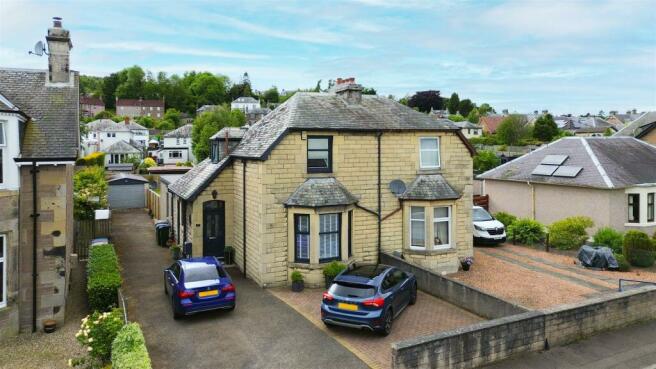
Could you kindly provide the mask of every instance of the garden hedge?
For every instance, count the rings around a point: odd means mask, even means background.
[[[532,219],[522,218],[512,223],[507,229],[508,237],[513,240],[525,244],[532,245],[542,240],[545,236],[545,230],[544,225],[537,221]]]
[[[656,248],[653,241],[646,233],[634,230],[625,232],[623,248],[623,253],[629,263],[634,266],[643,267],[649,267],[653,265],[656,258]]]
[[[118,333],[112,345],[111,361],[112,365],[112,369],[148,369],[152,368],[150,358],[146,346],[144,337],[139,325],[136,323],[128,323]]]
[[[623,236],[621,232],[617,231],[612,228],[608,227],[603,227],[596,232],[594,236],[594,243],[600,245],[604,245],[610,247],[614,253],[622,253],[623,241]]]
[[[109,244],[92,246],[89,251],[89,259],[87,263],[87,287],[88,299],[91,310],[104,311],[108,311],[117,306],[118,300],[118,289],[121,287],[122,281],[118,259],[115,251],[113,245]]]
[[[594,226],[594,223],[591,218],[582,216],[578,216],[574,217],[569,217],[555,222],[549,226],[549,241],[550,245],[563,250],[575,249],[578,248],[584,244],[588,237],[586,229]]]

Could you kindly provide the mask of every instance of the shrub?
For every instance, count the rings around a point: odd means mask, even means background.
[[[302,274],[298,271],[293,271],[291,274],[291,278],[292,282],[303,282],[304,279]]]
[[[623,247],[623,255],[631,265],[641,267],[648,267],[654,264],[654,262],[656,255],[654,243],[645,232],[630,230],[625,233]]]
[[[521,243],[532,245],[544,238],[545,234],[545,229],[543,225],[537,221],[531,219],[523,218],[512,223],[507,229],[507,233],[510,238]]]
[[[622,272],[626,272],[630,270],[630,265],[624,256],[624,255],[615,252],[614,256],[618,264],[618,270]]]
[[[143,162],[143,166],[146,168],[148,168],[152,167],[157,166],[157,164],[153,158],[148,157],[146,158],[145,158]]]
[[[501,160],[493,151],[485,150],[481,150],[474,156],[473,163],[474,170],[484,172],[494,168],[501,164]]]
[[[114,309],[110,312],[106,312],[102,313],[97,311],[82,319],[80,330],[76,335],[78,342],[87,348],[89,356],[96,358],[104,362],[109,361],[112,348],[112,343],[123,325],[123,318],[121,309]]]
[[[511,214],[504,212],[498,212],[494,214],[495,219],[496,219],[502,223],[503,223],[506,228],[508,227],[517,220],[517,217]]]
[[[116,306],[117,306],[117,294],[122,282],[118,260],[118,258],[112,245],[111,244],[93,246],[89,251],[89,259],[87,263],[87,290],[89,303],[91,310],[107,311]]]
[[[323,268],[323,272],[324,276],[331,278],[333,278],[339,274],[341,272],[346,269],[346,265],[340,262],[336,261],[333,261],[327,265]]]
[[[107,193],[107,182],[105,179],[105,173],[103,168],[98,166],[90,166],[76,172],[73,178],[74,198],[74,215],[76,219],[94,219],[94,210],[105,208],[108,206]]]
[[[589,217],[578,216],[574,217],[569,217],[553,223],[549,228],[549,243],[556,248],[566,250],[577,248],[584,244],[588,237],[586,229],[594,226],[594,222]]]
[[[615,230],[609,227],[603,227],[596,232],[594,236],[594,243],[607,246],[611,248],[613,252],[618,254],[622,253],[623,239],[622,233]]]
[[[136,323],[129,323],[122,328],[118,333],[111,346],[111,361],[113,369],[149,369],[152,367],[150,358],[146,346],[144,337],[139,325]]]

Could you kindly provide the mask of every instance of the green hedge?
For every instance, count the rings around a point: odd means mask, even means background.
[[[646,233],[633,230],[625,232],[623,248],[623,254],[631,265],[641,267],[649,267],[653,265],[656,258],[656,249],[653,241]]]
[[[531,219],[523,218],[512,223],[507,229],[507,233],[509,238],[524,244],[532,245],[543,239],[545,235],[545,228],[540,222]]]
[[[144,337],[142,331],[137,323],[129,323],[122,328],[114,340],[112,346],[111,361],[112,365],[112,369],[148,369],[152,368],[150,358],[146,346]]]
[[[511,214],[504,212],[498,212],[494,214],[494,218],[502,223],[506,227],[510,226],[513,223],[517,220],[517,217]]]
[[[623,243],[623,236],[621,232],[617,231],[612,228],[608,227],[603,227],[596,232],[594,236],[594,243],[607,246],[612,249],[615,254],[622,253]]]
[[[591,218],[582,216],[577,216],[575,217],[568,217],[553,223],[549,227],[549,241],[550,245],[560,249],[566,250],[578,248],[584,244],[588,237],[586,229],[595,225]]]
[[[92,246],[89,251],[89,259],[87,265],[87,290],[89,303],[91,310],[104,311],[108,311],[117,306],[118,298],[118,290],[121,286],[122,282],[119,265],[118,258],[112,244]]]

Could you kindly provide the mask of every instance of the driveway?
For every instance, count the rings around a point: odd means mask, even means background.
[[[237,269],[230,268],[229,272],[233,278],[238,292],[237,308],[232,312],[217,311],[187,317],[178,321],[173,320],[169,303],[163,292],[163,269],[172,263],[168,250],[157,246],[155,242],[153,222],[143,210],[134,210],[127,212],[113,212],[112,228],[113,242],[117,248],[123,269],[124,289],[128,304],[129,320],[139,322],[143,329],[154,368],[291,368],[367,368],[365,364],[353,354],[270,293],[243,277]]]

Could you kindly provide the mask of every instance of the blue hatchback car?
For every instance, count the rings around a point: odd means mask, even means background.
[[[220,262],[214,257],[200,257],[180,260],[164,270],[164,289],[166,294],[170,296],[173,316],[175,319],[199,312],[220,309],[233,310],[236,305],[236,289],[230,277]]]
[[[323,301],[321,305],[321,318],[325,325],[337,325],[355,328],[364,328],[387,336],[391,331],[393,319],[397,316],[409,305],[415,304],[417,297],[417,285],[415,276],[391,266],[381,264],[356,266],[343,272],[336,276],[332,285],[323,295]]]

